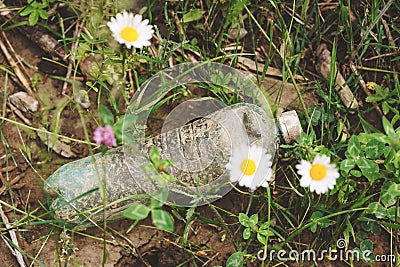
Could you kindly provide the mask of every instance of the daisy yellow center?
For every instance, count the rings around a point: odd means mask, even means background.
[[[128,27],[123,28],[120,34],[121,38],[128,42],[133,42],[137,40],[138,38],[138,34],[137,30],[133,28],[128,26]]]
[[[310,170],[310,175],[313,180],[321,180],[325,178],[327,173],[327,167],[322,164],[313,164]]]
[[[240,169],[242,173],[249,176],[250,175],[254,174],[256,170],[256,164],[253,160],[249,159],[246,159],[242,161],[240,165]]]

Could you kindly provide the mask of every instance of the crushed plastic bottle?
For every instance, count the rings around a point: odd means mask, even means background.
[[[172,167],[169,171],[173,177],[190,188],[200,188],[196,196],[188,197],[189,191],[180,193],[185,187],[169,186],[170,192],[170,199],[177,204],[189,207],[192,199],[208,196],[218,196],[214,198],[208,198],[208,202],[218,199],[232,189],[225,167],[229,159],[232,147],[240,140],[248,138],[249,143],[255,143],[268,147],[269,152],[275,152],[278,131],[276,126],[262,116],[262,110],[254,105],[242,104],[223,109],[209,115],[205,118],[193,122],[182,127],[165,132],[140,144],[109,149],[104,155],[97,154],[66,164],[54,172],[45,182],[44,188],[53,198],[51,208],[54,212],[55,218],[67,221],[80,228],[85,228],[92,224],[100,223],[104,218],[104,208],[107,220],[121,217],[121,211],[131,204],[146,201],[145,194],[154,191],[158,188],[153,183],[147,182],[149,177],[158,173],[149,174],[142,167],[149,163],[148,151],[155,145],[163,157],[167,155],[176,157],[179,151],[183,153],[176,163],[177,167]],[[289,111],[282,114],[278,119],[280,134],[287,144],[300,137],[301,127],[296,111]],[[100,188],[104,189],[107,201],[105,206]],[[207,153],[212,157],[205,157]],[[205,204],[206,202],[196,204]]]

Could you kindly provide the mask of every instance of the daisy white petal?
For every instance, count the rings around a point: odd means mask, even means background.
[[[298,169],[298,173],[301,175],[307,175],[305,174],[309,173],[309,169],[311,168],[311,163],[305,160],[301,160],[300,164],[297,164],[296,167]]]
[[[142,25],[144,26],[149,24],[149,20],[147,19],[146,19],[142,21]]]
[[[307,176],[303,176],[301,180],[300,181],[300,185],[303,187],[309,187],[312,181],[311,177]]]
[[[230,172],[230,178],[231,182],[239,182],[240,186],[248,187],[252,192],[256,189],[261,186],[265,187],[268,186],[268,182],[272,176],[272,157],[270,154],[266,154],[266,151],[262,147],[254,145],[251,146],[241,145],[234,149],[229,163],[227,164],[227,168]]]
[[[336,179],[340,176],[334,164],[330,164],[330,158],[325,155],[317,155],[314,159],[312,163],[304,160],[301,160],[300,164],[296,165],[297,173],[301,176],[300,183],[301,187],[309,187],[310,192],[316,192],[316,194],[322,194],[326,193],[329,189],[333,189],[336,183]]]
[[[126,45],[129,50],[131,47],[140,48],[150,45],[150,40],[152,37],[153,32],[154,34],[153,26],[148,24],[149,20],[148,19],[142,20],[142,15],[136,15],[127,12],[123,12],[118,14],[107,23],[107,25],[112,33],[113,38],[118,42]]]

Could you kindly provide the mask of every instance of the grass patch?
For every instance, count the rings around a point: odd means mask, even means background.
[[[39,265],[74,266],[79,264],[149,266],[159,261],[166,266],[254,266],[291,265],[296,255],[288,252],[315,251],[317,258],[299,260],[300,267],[327,263],[333,259],[320,253],[328,249],[359,254],[359,259],[335,259],[335,266],[372,266],[383,260],[388,267],[399,264],[400,130],[400,85],[398,77],[399,68],[400,6],[396,1],[365,0],[355,1],[260,1],[256,0],[154,1],[84,1],[32,0],[18,4],[4,0],[4,13],[1,17],[2,41],[18,65],[12,67],[4,50],[0,68],[2,110],[0,120],[0,135],[2,142],[0,149],[0,206],[11,223],[0,222],[1,235],[7,246],[0,246],[1,254],[18,251],[25,262]],[[88,231],[73,230],[67,222],[52,217],[55,211],[50,206],[52,196],[44,196],[42,186],[47,177],[67,161],[54,147],[56,139],[71,148],[78,158],[106,152],[108,147],[93,143],[93,132],[99,126],[112,125],[118,145],[122,144],[124,116],[136,92],[147,93],[140,88],[150,77],[162,70],[183,63],[205,61],[220,63],[240,70],[250,76],[269,100],[275,117],[290,108],[298,111],[303,132],[299,139],[291,144],[281,143],[275,155],[274,178],[267,187],[251,192],[240,186],[219,201],[202,207],[185,208],[165,205],[165,199],[151,200],[131,207],[124,213],[129,220],[111,223],[104,220]],[[196,85],[182,85],[163,95],[149,111],[151,118],[147,136],[154,136],[171,110],[188,99],[216,99],[228,105],[240,102],[241,98],[224,87],[203,83]],[[128,48],[114,39],[106,23],[123,10],[142,15],[153,27],[151,42],[139,48]],[[296,167],[302,160],[311,162],[320,155],[326,155],[339,175],[333,187],[318,195],[301,181],[304,177]],[[8,96],[24,89],[21,74],[30,83],[40,107],[39,111],[16,110]],[[108,210],[118,208],[125,200],[108,203],[102,178],[98,185],[102,204],[94,210],[105,217]],[[172,165],[153,150],[150,168],[172,180],[166,170]],[[99,257],[90,261],[75,248],[85,248],[89,242],[101,242],[94,250]],[[50,36],[55,48],[48,50],[28,33]],[[343,101],[343,92],[346,87],[354,94],[357,107],[353,109]],[[38,132],[51,135],[52,145],[46,145],[37,137]],[[329,58],[318,56],[317,49],[324,43],[330,54]],[[17,44],[7,47],[7,39],[20,41],[23,45]],[[12,236],[15,232],[21,244],[16,244]],[[4,261],[11,264],[15,257],[9,256]],[[321,60],[325,62],[328,76],[321,66]],[[123,251],[113,255],[116,246]],[[36,48],[26,52],[31,45]]]

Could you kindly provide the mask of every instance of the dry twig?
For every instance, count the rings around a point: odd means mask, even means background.
[[[398,53],[398,49],[391,33],[388,25],[385,19],[382,18],[382,23],[385,29],[389,44],[393,47],[391,49],[393,53]],[[400,68],[400,61],[398,60],[397,59],[396,64],[394,67],[394,78],[397,83],[398,81],[398,74],[397,72]]]
[[[0,39],[0,48],[10,65],[13,69],[19,81],[20,81],[24,88],[29,94],[29,95],[33,96],[35,95],[33,89],[32,91],[30,80],[24,69],[19,67],[19,63],[14,57],[16,54],[12,47],[12,46],[7,37],[5,33],[6,32],[2,32],[2,35]]]
[[[348,108],[355,109],[359,107],[358,103],[354,95],[346,83],[346,81],[339,71],[336,61],[334,64],[334,68],[335,69],[331,70],[331,61],[332,61],[331,54],[326,44],[323,43],[317,48],[316,55],[318,58],[317,68],[325,78],[331,77],[331,71],[335,73],[337,87],[336,85],[335,89],[339,95],[344,105]]]
[[[238,59],[238,63],[243,67],[253,72],[258,73],[262,72],[262,71],[265,67],[265,65],[261,63],[257,63],[253,60],[245,57],[240,56],[236,59]],[[283,76],[280,70],[276,68],[269,66],[268,67],[265,74],[271,76],[279,77],[282,78]],[[294,77],[297,80],[301,81],[308,80],[304,77],[296,74]]]
[[[11,229],[11,227],[9,221],[2,208],[2,206],[0,203],[0,215],[5,226],[8,230],[8,232],[11,238],[11,240],[16,248],[11,247],[10,245],[3,235],[1,235],[2,239],[3,239],[13,255],[15,256],[18,262],[21,267],[25,267],[26,266],[22,255],[18,249],[19,247],[17,236],[14,229]],[[1,173],[0,176],[1,178]]]
[[[15,28],[22,34],[37,45],[44,51],[49,54],[54,55],[63,60],[65,60],[65,54],[66,54],[64,50],[60,44],[55,38],[43,31],[40,27],[36,26],[31,26],[21,25]],[[21,17],[17,16],[17,12],[12,9],[9,9],[4,3],[0,2],[0,8],[6,11],[0,12],[0,21],[7,23],[14,24],[21,22]]]
[[[26,124],[30,126],[32,125],[31,121],[25,117],[21,111],[13,105],[9,103],[7,103],[7,104],[12,111]]]
[[[70,79],[72,72],[72,70],[75,65],[75,61],[73,56],[71,55],[69,59],[69,62],[67,71],[66,78],[63,85],[62,90],[62,94],[65,95],[66,95],[68,84],[69,83],[68,80]],[[84,23],[84,22],[78,23],[80,22],[77,22],[74,34],[74,37],[78,38],[77,39],[72,45],[71,50],[74,53],[76,50],[79,44],[79,37],[83,29]]]
[[[364,80],[358,71],[358,70],[354,63],[351,60],[350,65],[351,70],[355,73],[354,74],[359,78],[359,82],[363,90],[368,97],[371,94],[369,90],[366,85],[365,81]],[[383,116],[383,112],[382,111],[378,105],[375,104],[377,103],[371,103],[374,105],[376,110],[380,116]]]
[[[182,40],[184,40],[185,34],[183,27],[179,18],[173,11],[172,14],[174,18],[175,23],[179,34]]]
[[[0,191],[0,195],[4,194],[7,190],[8,188],[13,189],[19,189],[25,186],[25,183],[16,184],[21,180],[22,176],[20,175],[18,175],[11,180],[10,181],[3,176],[2,173],[5,172],[10,172],[18,167],[14,166],[7,166],[5,167],[0,169],[0,184],[1,182]],[[6,155],[2,155],[4,156],[0,158],[2,160],[6,158]]]

